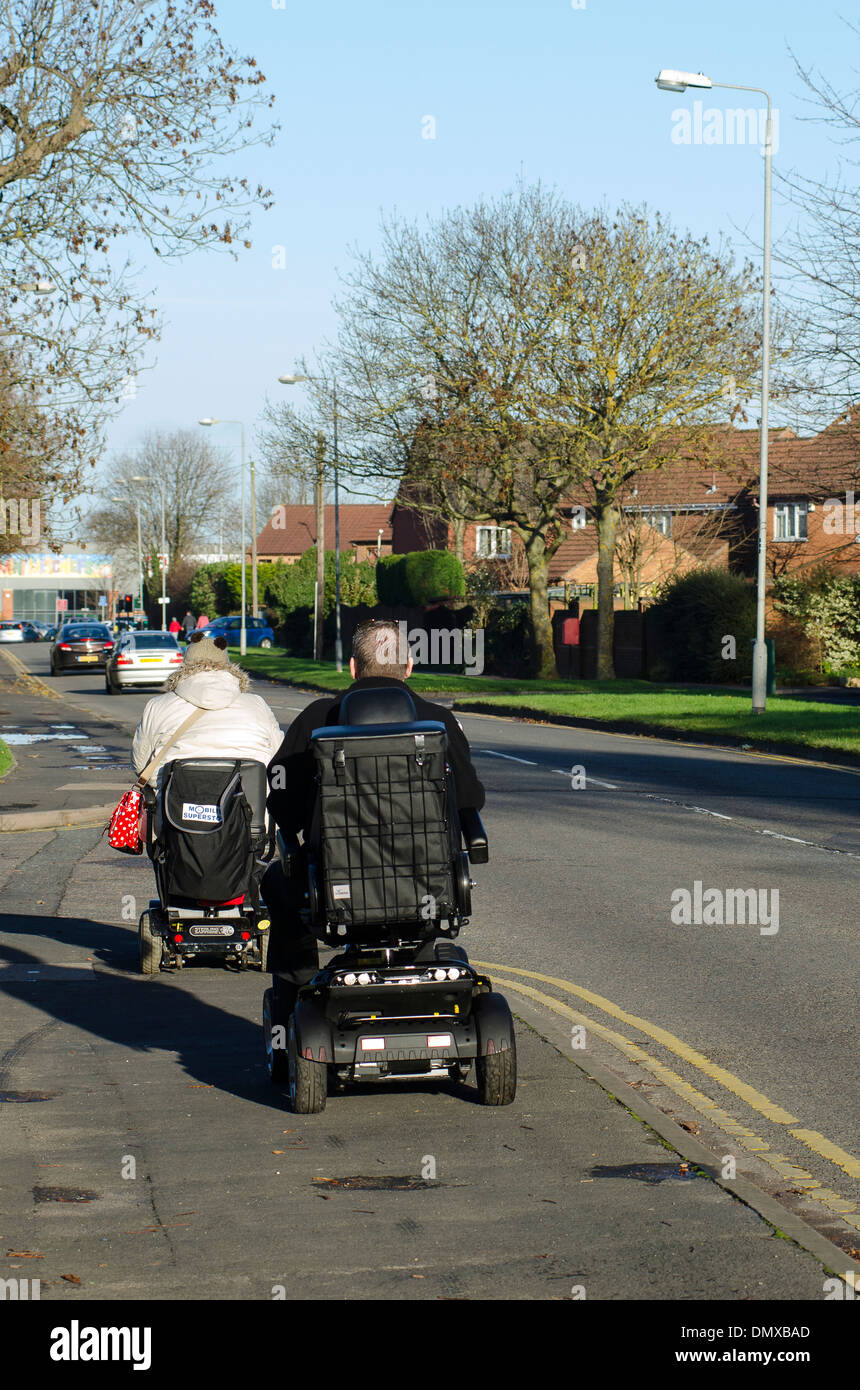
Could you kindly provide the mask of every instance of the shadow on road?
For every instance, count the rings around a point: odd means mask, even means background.
[[[136,936],[90,919],[0,914],[0,966],[43,964],[34,954],[14,946],[15,937],[39,935],[79,949],[115,970],[128,970],[128,976],[98,972],[84,983],[41,981],[34,983],[4,982],[0,972],[0,993],[26,1000],[53,1018],[142,1055],[163,1049],[174,1054],[189,1076],[241,1098],[273,1109],[285,1109],[284,1094],[270,1086],[265,1070],[261,1026],[202,999],[167,978],[148,978],[131,974],[136,967]],[[269,977],[260,976],[260,1001]]]

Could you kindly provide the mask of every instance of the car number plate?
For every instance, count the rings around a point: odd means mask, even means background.
[[[158,657],[152,657],[148,658],[144,657],[138,658],[142,664],[147,663],[161,663],[162,658]]]
[[[94,662],[98,660],[98,654],[85,654],[77,656],[80,662]]]
[[[219,937],[232,936],[234,931],[233,927],[229,926],[203,925],[198,926],[191,926],[189,929],[189,934],[195,936],[212,936]]]

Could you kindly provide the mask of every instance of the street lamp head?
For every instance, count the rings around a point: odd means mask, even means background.
[[[128,481],[135,482],[143,482],[150,481],[148,475],[131,475]]]
[[[298,374],[285,374],[278,377],[278,379],[281,384],[290,385],[301,383],[310,379],[306,375]]]
[[[685,71],[664,69],[660,71],[655,81],[660,90],[675,92],[684,92],[687,87],[704,88],[708,89],[712,87],[712,80],[701,73],[696,74]]]
[[[218,419],[211,417],[205,417],[200,419],[198,423],[202,426],[212,426],[218,423]]]

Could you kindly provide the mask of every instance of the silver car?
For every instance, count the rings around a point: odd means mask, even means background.
[[[34,640],[27,634],[23,621],[10,621],[0,621],[0,642],[23,642],[29,640]]]
[[[116,695],[131,687],[154,685],[162,687],[167,679],[183,662],[183,653],[174,635],[165,631],[143,630],[121,633],[105,667],[105,693]]]

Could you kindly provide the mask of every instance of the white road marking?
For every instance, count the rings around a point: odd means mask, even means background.
[[[691,804],[681,802],[676,799],[649,793],[638,793],[644,798],[658,801],[711,816],[715,818],[731,821],[733,817]]]
[[[617,785],[602,780],[587,774],[585,779],[587,783],[592,783],[603,788],[615,790],[618,789]],[[568,777],[572,775],[571,769],[550,769],[551,772]]]
[[[536,766],[540,765],[536,761],[525,759],[488,749],[475,749],[474,752],[479,752],[528,765]]]

